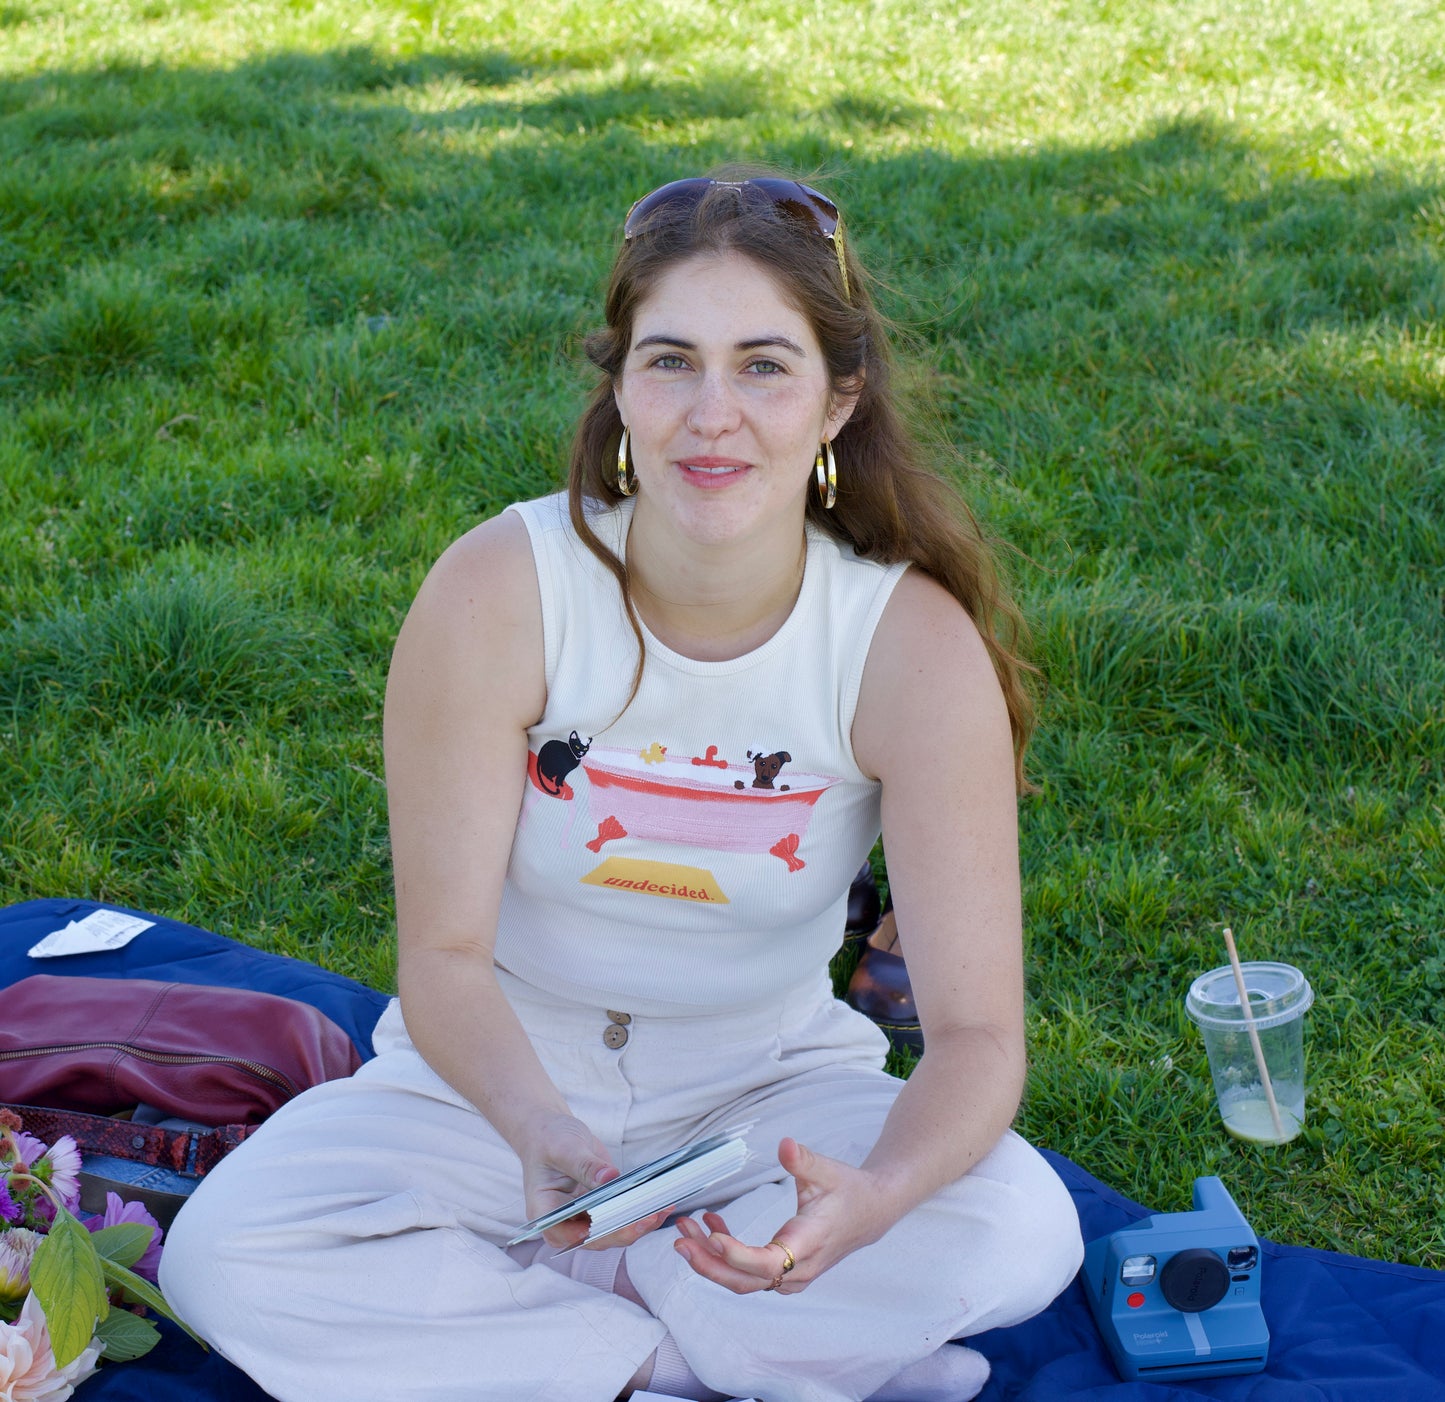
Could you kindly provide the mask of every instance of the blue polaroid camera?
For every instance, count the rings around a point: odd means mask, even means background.
[[[1128,1380],[1168,1380],[1263,1371],[1268,1356],[1269,1334],[1260,1305],[1260,1253],[1257,1238],[1218,1177],[1198,1177],[1193,1186],[1194,1211],[1156,1215],[1087,1244],[1083,1272],[1086,1295],[1121,1377]]]

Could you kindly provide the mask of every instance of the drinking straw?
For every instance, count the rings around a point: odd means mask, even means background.
[[[1258,1033],[1251,1009],[1242,969],[1231,928],[1227,927],[1222,932],[1230,961],[1245,1025],[1261,1080],[1277,1138],[1281,1143],[1286,1138]]]

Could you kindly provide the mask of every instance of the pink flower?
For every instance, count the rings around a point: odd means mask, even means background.
[[[14,1138],[20,1162],[28,1166],[36,1163],[46,1152],[46,1146],[42,1141],[23,1131],[15,1131]]]
[[[72,1396],[76,1385],[94,1373],[101,1346],[93,1340],[81,1354],[63,1369],[56,1367],[43,1312],[34,1294],[27,1297],[15,1324],[0,1323],[0,1402],[63,1402]]]
[[[154,1233],[145,1251],[130,1269],[156,1284],[163,1232],[155,1218],[139,1203],[123,1201],[115,1192],[106,1193],[106,1208],[102,1217],[86,1219],[85,1225],[93,1232],[122,1223],[135,1223],[152,1227]]]
[[[32,1166],[36,1175],[46,1181],[68,1209],[74,1209],[79,1203],[80,1192],[79,1175],[81,1168],[81,1156],[75,1141],[70,1135],[61,1135],[50,1148],[42,1159]]]

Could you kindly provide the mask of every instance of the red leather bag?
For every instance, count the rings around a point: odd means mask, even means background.
[[[186,1120],[214,1126],[256,1124],[309,1086],[351,1074],[362,1062],[348,1035],[316,1008],[296,1000],[251,990],[142,980],[35,975],[0,991],[0,1101],[109,1115],[127,1113],[140,1103]]]

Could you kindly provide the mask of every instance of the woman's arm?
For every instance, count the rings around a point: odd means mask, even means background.
[[[408,1033],[427,1062],[496,1127],[522,1160],[529,1215],[539,1215],[617,1173],[605,1149],[573,1114],[541,1064],[493,975],[493,953],[502,888],[525,782],[529,727],[546,705],[541,608],[526,526],[513,514],[480,525],[450,548],[428,575],[400,632],[387,683],[384,740],[399,937],[399,990]],[[553,1245],[573,1245],[585,1228],[570,1222],[546,1233]]]
[[[925,1054],[902,1089],[870,1155],[857,1170],[784,1140],[779,1159],[798,1183],[799,1213],[778,1232],[798,1263],[782,1288],[794,1292],[854,1249],[877,1239],[903,1215],[970,1168],[996,1144],[1016,1113],[1025,1075],[1021,902],[1012,739],[1002,692],[978,630],[955,599],[921,573],[910,570],[897,584],[870,647],[852,737],[859,766],[883,782],[882,811],[890,884],[925,1040]],[[703,1274],[737,1290],[766,1288],[779,1269],[783,1254],[775,1247],[746,1247],[727,1236],[721,1218],[706,1216],[712,1236],[687,1223],[679,1248]]]
[[[883,823],[890,887],[924,1035],[925,1054],[907,1082],[865,1167],[875,1174],[887,1200],[905,1212],[966,1171],[996,1145],[1017,1111],[1025,1080],[1022,924],[1014,755],[1007,710],[991,659],[973,622],[953,597],[921,573],[910,571],[898,584],[868,662],[854,731],[855,751],[861,765],[883,783]]]

